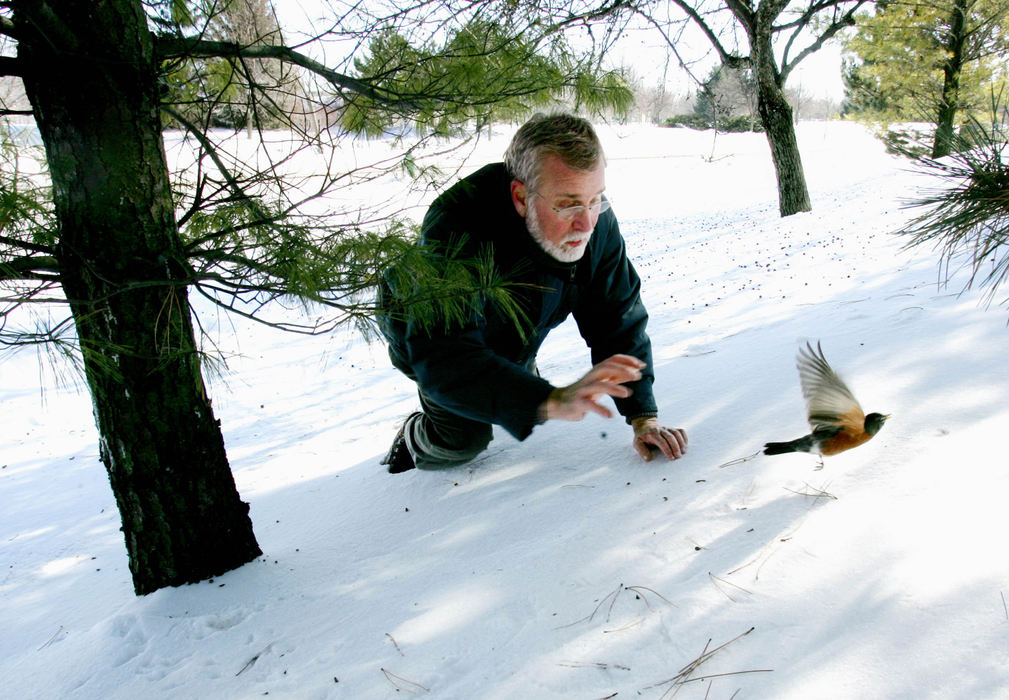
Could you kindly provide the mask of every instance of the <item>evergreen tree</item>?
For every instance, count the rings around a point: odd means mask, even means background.
[[[712,129],[722,129],[729,120],[736,118],[744,118],[751,121],[751,129],[754,122],[759,123],[757,112],[757,92],[751,71],[739,68],[729,69],[720,64],[715,66],[698,91],[694,107],[695,113],[704,117]]]
[[[847,112],[884,122],[925,121],[935,125],[932,155],[938,157],[949,153],[953,131],[957,125],[982,112],[1000,66],[1009,52],[1006,29],[1009,16],[1004,0],[937,0],[933,2],[877,2],[874,14],[859,18],[857,31],[847,40],[845,71]]]
[[[412,230],[389,212],[368,210],[363,203],[341,207],[337,190],[346,183],[403,171],[425,183],[432,175],[420,161],[424,141],[402,142],[400,153],[379,163],[331,168],[308,174],[290,173],[289,162],[304,152],[339,153],[342,129],[313,130],[301,115],[337,109],[344,127],[370,132],[406,123],[419,134],[459,133],[500,116],[515,117],[534,106],[561,99],[590,108],[627,106],[631,96],[618,75],[598,71],[598,56],[569,49],[566,31],[606,18],[612,6],[572,0],[558,23],[554,4],[529,0],[400,4],[392,14],[378,17],[357,5],[309,41],[344,40],[356,64],[332,67],[279,40],[274,24],[258,25],[261,36],[234,36],[245,20],[216,31],[234,4],[210,0],[12,0],[0,2],[0,35],[16,43],[16,56],[0,57],[0,74],[22,79],[45,150],[47,181],[19,174],[20,155],[7,150],[10,167],[0,172],[0,343],[53,342],[80,360],[93,400],[102,459],[118,504],[136,593],[216,576],[259,555],[248,512],[235,489],[219,425],[203,382],[204,363],[189,295],[197,292],[228,310],[288,330],[316,333],[375,314],[374,286],[388,263],[405,259],[419,291],[403,310],[429,322],[459,316],[481,294],[508,306],[507,283],[480,261],[458,260],[436,267],[413,244]],[[240,135],[211,130],[225,107],[238,105],[256,127],[282,122],[293,140],[281,156]],[[185,129],[193,161],[170,172],[161,130],[164,117]],[[272,300],[294,297],[309,305],[314,315],[298,320],[265,316]],[[299,115],[276,96],[294,75],[315,103]],[[38,329],[13,328],[16,311],[33,305],[48,309]],[[240,153],[236,146],[251,142],[254,153]]]
[[[963,129],[952,137],[951,156],[942,158],[920,156],[918,163],[941,182],[941,186],[912,202],[910,206],[922,212],[898,233],[909,237],[908,247],[925,245],[940,251],[941,268],[945,270],[947,279],[962,268],[968,271],[968,287],[979,286],[986,289],[987,301],[994,300],[1009,277],[1009,160],[1005,149],[1009,146],[1009,113],[1003,100],[1004,93],[993,93],[987,120],[971,116]]]

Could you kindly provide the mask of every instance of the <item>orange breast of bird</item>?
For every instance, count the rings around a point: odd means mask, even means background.
[[[831,456],[856,447],[870,440],[872,436],[863,430],[857,432],[845,429],[822,443],[821,442],[820,449],[821,454],[825,456]]]

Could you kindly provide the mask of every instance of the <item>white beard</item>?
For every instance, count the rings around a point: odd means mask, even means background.
[[[576,262],[584,256],[592,232],[574,232],[568,235],[559,243],[555,243],[548,240],[541,227],[535,206],[530,205],[527,210],[526,223],[529,232],[537,243],[548,255],[561,262]],[[582,245],[572,248],[565,245],[566,242],[584,240]]]

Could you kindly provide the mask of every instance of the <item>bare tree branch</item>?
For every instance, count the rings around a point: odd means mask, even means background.
[[[788,58],[793,41],[810,22],[813,15],[807,13],[808,17],[804,15],[805,20],[801,27],[797,25],[795,33],[789,39],[783,54],[781,70],[782,82],[798,64],[809,55],[819,50],[840,31],[855,24],[855,13],[869,0],[857,0],[854,6],[850,8],[838,19],[834,21],[817,37],[815,41],[797,54],[794,59],[790,60]]]
[[[727,67],[738,68],[749,66],[749,59],[730,53],[723,45],[718,36],[694,7],[684,0],[672,0],[705,35],[718,54],[720,59]],[[655,22],[651,18],[646,16],[649,21]],[[726,4],[730,4],[733,0],[728,0]]]

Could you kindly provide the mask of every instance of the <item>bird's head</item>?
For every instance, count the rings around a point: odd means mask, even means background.
[[[883,426],[883,425],[890,416],[889,414],[884,415],[876,412],[868,414],[865,418],[864,425],[865,430],[870,436],[874,436]]]

